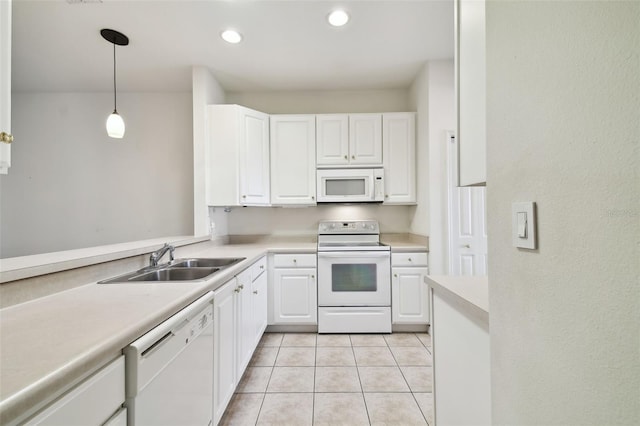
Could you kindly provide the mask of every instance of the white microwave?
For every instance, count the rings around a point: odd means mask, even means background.
[[[317,202],[322,203],[354,203],[367,202],[372,203],[384,201],[384,168],[363,168],[361,169],[317,169]]]

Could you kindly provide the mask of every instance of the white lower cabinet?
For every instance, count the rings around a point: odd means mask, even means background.
[[[293,254],[281,255],[275,254],[274,258],[273,281],[273,324],[294,324],[317,325],[317,305],[316,254]]]
[[[214,292],[213,314],[214,330],[213,409],[214,425],[219,422],[245,370],[266,327],[267,319],[267,289],[266,256],[255,263],[222,286]]]
[[[428,288],[423,279],[428,275],[427,258],[426,253],[392,253],[392,324],[429,324]]]
[[[117,423],[108,423],[116,420],[115,414],[124,411],[121,407],[125,400],[125,370],[124,355],[117,359],[74,388],[61,398],[26,423],[28,425],[62,425],[69,426],[76,425],[81,426],[90,425],[119,424]]]
[[[251,268],[252,276],[252,282],[251,286],[253,313],[253,330],[254,348],[257,346],[267,326],[268,319],[267,315],[268,309],[268,275],[266,271],[267,267],[267,261],[265,256]]]
[[[235,293],[237,280],[234,278],[214,292],[213,317],[214,335],[213,402],[213,409],[214,425],[219,422],[235,390],[236,384],[236,377],[235,358],[237,338],[236,325]]]

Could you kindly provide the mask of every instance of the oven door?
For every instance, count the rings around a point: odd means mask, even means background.
[[[343,251],[339,252],[318,252],[318,306],[389,306],[391,301],[390,266],[390,252],[370,251],[366,252],[360,251]]]

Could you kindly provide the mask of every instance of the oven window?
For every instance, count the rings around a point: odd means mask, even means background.
[[[356,179],[326,179],[325,186],[326,195],[331,196],[338,196],[361,195],[365,195],[365,189],[366,179],[362,178],[358,178]]]
[[[377,282],[376,280],[377,264],[359,264],[332,264],[332,277],[331,284],[333,292],[377,292]]]

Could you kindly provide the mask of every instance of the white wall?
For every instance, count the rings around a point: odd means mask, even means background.
[[[341,220],[378,219],[382,233],[409,233],[409,209],[405,206],[359,205],[327,205],[318,207],[298,208],[261,208],[257,207],[235,208],[229,213],[229,234],[234,235],[316,235],[318,230],[317,226],[320,220]]]
[[[360,112],[400,112],[409,111],[408,91],[404,89],[391,89],[387,90],[328,91],[302,91],[268,92],[228,92],[225,103],[241,105],[271,114],[337,113]]]
[[[15,138],[12,151],[12,166],[10,174],[0,177],[1,223],[0,254],[3,258],[165,236],[191,234],[193,207],[191,97],[189,93],[118,93],[118,108],[126,123],[126,135],[120,140],[109,138],[106,133],[105,122],[113,107],[113,96],[108,93],[14,93],[12,100],[13,131]]]
[[[410,88],[410,103],[417,112],[417,175],[418,205],[412,209],[411,232],[416,234],[429,235],[430,261],[430,273],[435,274],[446,274],[448,270],[448,239],[446,155],[446,132],[455,128],[454,94],[454,66],[452,60],[429,61],[423,68]]]
[[[202,235],[223,236],[228,234],[226,221],[226,217],[220,209],[209,208],[206,203],[206,187],[208,180],[206,164],[208,145],[206,106],[210,104],[220,104],[225,103],[225,94],[224,90],[206,67],[198,66],[192,68],[192,98],[193,120],[193,170],[194,192],[193,202],[194,226],[193,234],[198,236]],[[215,229],[210,229],[211,223],[215,223]]]
[[[640,30],[640,2],[519,2],[489,1],[487,7],[487,184],[488,206],[492,408],[493,424],[536,425],[638,424],[640,420],[640,101]],[[537,202],[539,249],[531,251],[511,247],[511,202],[528,200]]]

